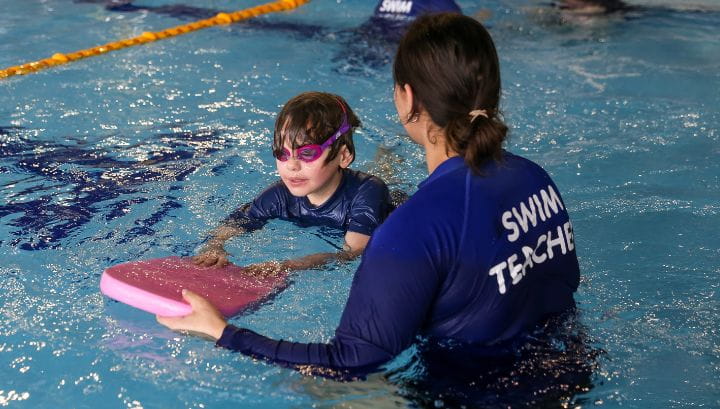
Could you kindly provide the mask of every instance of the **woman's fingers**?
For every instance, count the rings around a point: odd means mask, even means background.
[[[195,312],[197,306],[201,305],[204,301],[204,303],[208,303],[204,298],[190,290],[187,289],[183,289],[182,292],[183,299],[189,303]]]
[[[216,340],[221,336],[226,324],[225,318],[222,315],[210,302],[201,296],[189,290],[183,290],[182,295],[184,300],[190,304],[192,311],[189,315],[182,317],[166,317],[156,316],[157,321],[161,324],[175,331],[185,330],[204,334]]]
[[[187,289],[183,289],[182,293],[183,299],[189,303],[192,308],[193,314],[199,315],[201,314],[205,315],[207,314],[215,316],[222,316],[219,312],[216,307],[203,297],[192,291]]]
[[[156,316],[156,320],[161,324],[173,330],[182,330],[187,329],[183,325],[184,317],[170,317]]]
[[[175,317],[165,317],[157,315],[156,314],[156,318],[159,323],[168,327],[172,329],[173,328],[172,323],[173,325]]]

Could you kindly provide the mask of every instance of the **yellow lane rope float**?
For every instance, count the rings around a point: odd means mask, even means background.
[[[311,0],[278,0],[250,8],[229,13],[220,12],[213,17],[155,32],[145,32],[136,37],[113,42],[103,45],[70,53],[57,53],[48,58],[0,70],[0,79],[16,75],[24,75],[55,66],[120,49],[156,41],[184,34],[198,30],[218,25],[225,25],[269,13],[294,9],[307,3]]]

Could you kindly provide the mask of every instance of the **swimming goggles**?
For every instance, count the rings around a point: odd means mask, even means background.
[[[339,129],[321,145],[315,144],[304,145],[297,148],[295,158],[306,163],[312,162],[318,159],[328,147],[330,147],[341,135],[349,130],[350,126],[347,120],[347,115],[344,104],[340,103],[342,110],[343,110],[342,123]],[[275,154],[276,159],[282,162],[289,160],[293,154],[284,147],[281,152]]]

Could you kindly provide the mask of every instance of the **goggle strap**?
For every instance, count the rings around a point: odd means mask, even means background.
[[[333,143],[344,133],[350,129],[350,126],[347,120],[347,112],[344,104],[338,98],[337,101],[341,108],[343,112],[342,121],[340,128],[327,140],[321,145],[322,150],[324,150]]]

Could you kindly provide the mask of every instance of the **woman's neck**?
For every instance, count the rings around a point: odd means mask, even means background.
[[[432,174],[437,167],[448,159],[459,155],[447,146],[444,134],[440,133],[437,136],[435,143],[430,142],[424,143],[426,164],[428,168],[428,173]]]

